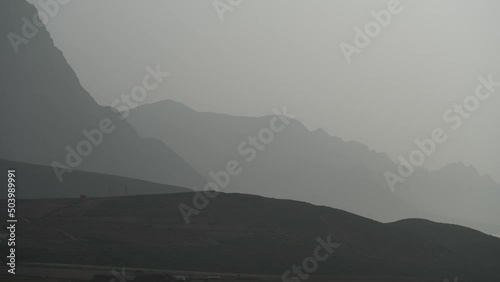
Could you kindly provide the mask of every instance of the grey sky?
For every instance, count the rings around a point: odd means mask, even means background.
[[[471,1],[443,0],[401,1],[403,9],[379,35],[348,65],[339,47],[340,42],[353,43],[355,25],[361,27],[373,19],[369,11],[386,9],[388,1],[268,0],[247,0],[226,15],[221,23],[211,1],[177,1],[72,0],[47,25],[54,40],[78,75],[82,84],[99,104],[106,105],[141,82],[145,66],[159,64],[172,75],[148,98],[147,103],[167,99],[179,101],[197,110],[252,116],[268,115],[273,107],[286,105],[311,129],[320,127],[343,139],[360,141],[377,150],[387,152],[395,159],[400,153],[406,156],[415,148],[414,139],[428,137],[435,127],[447,127],[441,116],[447,109],[474,92],[478,76],[492,73],[500,82],[500,39],[498,14],[500,3],[493,0]],[[500,139],[499,118],[500,90],[476,111],[457,132],[450,132],[449,139],[426,164],[433,169],[452,162],[461,162],[474,165],[482,173],[490,173],[500,183],[499,143]]]

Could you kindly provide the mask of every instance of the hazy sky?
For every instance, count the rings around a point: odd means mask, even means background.
[[[351,64],[347,63],[339,47],[340,42],[354,44],[355,26],[363,28],[373,18],[369,11],[387,9],[388,1],[270,0],[245,0],[231,12],[224,13],[224,21],[220,20],[211,1],[159,0],[138,1],[110,0],[73,0],[48,22],[48,28],[54,40],[78,75],[82,84],[100,104],[106,105],[142,82],[146,66],[160,64],[162,69],[171,73],[167,81],[147,97],[147,103],[167,99],[179,101],[197,110],[231,114],[257,116],[270,114],[272,108],[286,105],[310,129],[320,127],[346,140],[356,140],[380,151],[388,152],[395,159],[400,153],[406,156],[415,148],[414,139],[428,137],[434,128],[442,127],[449,132],[449,139],[426,164],[430,169],[454,162],[473,164],[481,173],[490,173],[500,183],[500,132],[499,123],[500,89],[469,118],[458,131],[451,131],[441,116],[446,110],[473,93],[478,83],[478,76],[492,74],[500,82],[500,44],[499,19],[500,2],[493,0],[474,1],[454,0],[401,0],[403,10],[358,54],[353,55]]]

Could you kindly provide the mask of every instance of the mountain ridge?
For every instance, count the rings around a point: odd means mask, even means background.
[[[135,130],[115,111],[110,107],[100,106],[81,85],[76,74],[69,65],[61,50],[56,47],[45,26],[42,25],[27,43],[21,45],[16,55],[8,39],[0,41],[0,58],[3,67],[0,77],[0,90],[2,94],[0,105],[0,127],[7,132],[0,140],[0,158],[10,160],[54,167],[55,175],[62,181],[73,169],[128,177],[183,187],[198,187],[206,181],[173,151],[158,140],[140,138]],[[18,33],[28,25],[23,19],[37,17],[38,11],[33,5],[23,1],[8,0],[0,2],[0,12],[1,18],[0,33],[5,34],[12,32]]]
[[[500,225],[497,215],[500,211],[492,201],[500,196],[500,187],[488,177],[479,175],[462,164],[450,166],[438,171],[417,170],[392,194],[383,173],[397,169],[397,165],[384,153],[376,151],[361,143],[353,141],[347,142],[322,130],[309,130],[299,121],[290,118],[290,123],[283,132],[278,133],[262,154],[245,167],[245,172],[232,179],[228,192],[240,192],[272,197],[300,200],[322,205],[335,206],[340,203],[342,209],[386,222],[415,217],[428,217],[435,220],[454,219],[450,222],[482,229],[489,233],[498,233]],[[161,140],[178,153],[202,175],[208,175],[212,171],[217,172],[227,161],[243,159],[237,151],[238,144],[267,126],[267,122],[273,116],[256,117],[236,116],[206,112],[198,112],[179,102],[166,100],[141,106],[130,111],[127,119],[142,137],[153,137]],[[468,204],[458,203],[459,199],[469,199],[471,204],[481,202],[480,208],[466,208]],[[485,227],[489,224],[495,228]]]
[[[287,269],[308,257],[317,245],[316,239],[330,237],[332,242],[341,244],[327,261],[321,262],[315,275],[400,276],[410,276],[435,281],[443,277],[459,276],[461,281],[488,281],[500,277],[500,261],[491,255],[500,250],[500,239],[475,231],[466,251],[460,251],[463,245],[444,245],[432,237],[443,229],[450,234],[450,241],[459,242],[468,229],[461,227],[457,229],[427,221],[429,232],[421,234],[413,232],[413,227],[420,228],[410,220],[402,223],[385,224],[341,210],[298,201],[273,199],[254,195],[221,193],[190,225],[185,224],[177,209],[177,204],[193,197],[193,193],[170,194],[88,199],[76,203],[72,200],[23,200],[20,216],[29,220],[30,224],[23,224],[20,234],[20,253],[26,262],[101,265],[120,265],[193,271],[208,271],[238,273],[258,273],[280,275]],[[482,248],[487,243],[492,250],[485,254],[473,250]],[[56,230],[61,230],[73,237],[69,238]]]
[[[0,159],[0,167],[3,171],[12,170],[16,170],[17,182],[16,198],[21,199],[76,198],[85,197],[101,197],[172,193],[191,192],[192,190],[180,187],[117,176],[75,170],[68,176],[64,183],[59,182],[53,175],[52,167],[31,164]],[[2,175],[0,179],[7,183],[7,177]],[[8,194],[1,194],[0,199],[5,199]]]

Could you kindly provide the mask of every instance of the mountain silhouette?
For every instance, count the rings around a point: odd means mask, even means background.
[[[204,183],[204,178],[197,173],[173,151],[157,140],[140,138],[134,129],[111,108],[98,105],[80,83],[77,76],[64,57],[63,53],[55,47],[53,41],[44,26],[38,27],[32,23],[33,18],[37,19],[37,9],[25,1],[15,1],[9,0],[0,2],[0,13],[1,19],[0,32],[5,35],[12,34],[22,36],[24,29],[28,30],[31,38],[24,43],[19,45],[17,54],[10,40],[1,40],[0,47],[1,70],[0,79],[0,126],[5,133],[0,140],[0,158],[3,159],[54,167],[53,177],[62,181],[71,177],[70,171],[77,170],[116,175],[184,187],[198,187]],[[96,132],[104,127],[108,132]],[[37,31],[29,30],[30,26]]]
[[[61,183],[53,175],[52,167],[9,161],[0,159],[0,169],[4,171],[16,169],[16,180],[18,188],[16,192],[16,197],[22,199],[49,198],[79,198],[80,196],[91,197],[101,197],[173,193],[190,192],[190,189],[161,184],[129,178],[75,170],[68,179]],[[0,195],[0,198],[7,198],[7,193]],[[0,178],[7,183],[6,175]]]
[[[294,265],[299,265],[307,258],[311,256],[321,240],[337,244],[329,258],[321,262],[314,275],[339,275],[357,277],[377,277],[376,281],[419,281],[442,281],[443,277],[457,276],[463,281],[497,281],[500,277],[500,262],[497,255],[500,250],[500,239],[461,227],[419,220],[409,220],[388,224],[384,224],[343,211],[296,201],[271,199],[252,195],[222,193],[189,225],[185,224],[176,207],[177,203],[188,201],[194,196],[193,192],[176,194],[87,199],[83,201],[50,199],[46,200],[24,200],[19,203],[23,206],[18,215],[28,222],[20,226],[18,236],[19,246],[18,251],[24,262],[73,264],[78,265],[125,265],[133,267],[195,271],[266,274],[279,276]]]
[[[224,169],[228,161],[235,160],[240,162],[243,170],[240,175],[233,177],[225,191],[246,193],[278,198],[292,199],[330,206],[386,222],[409,218],[425,218],[468,226],[497,235],[500,230],[500,208],[493,200],[500,198],[500,187],[487,176],[480,176],[476,171],[461,164],[451,165],[438,171],[418,170],[396,189],[393,194],[383,174],[388,170],[395,171],[397,165],[386,154],[375,152],[359,142],[346,142],[321,130],[310,131],[297,120],[290,120],[290,124],[281,132],[275,134],[275,138],[248,164],[245,160],[246,156],[238,152],[239,145],[251,136],[256,136],[261,129],[269,127],[271,117],[245,117],[195,111],[178,102],[167,100],[142,106],[131,111],[128,120],[137,130],[141,136],[158,138],[175,151],[201,174],[209,178],[210,172],[216,173]]]

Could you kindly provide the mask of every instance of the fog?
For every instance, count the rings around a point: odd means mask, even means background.
[[[474,1],[400,1],[400,13],[393,14],[390,21],[359,54],[353,54],[349,64],[340,48],[342,42],[354,45],[355,27],[363,28],[374,18],[369,12],[387,9],[389,1],[334,1],[260,0],[244,1],[219,17],[212,1],[134,1],[114,0],[106,1],[70,1],[46,24],[53,39],[77,74],[82,84],[99,104],[106,105],[141,82],[146,66],[158,65],[172,75],[144,103],[170,99],[183,103],[195,110],[246,116],[268,115],[274,107],[286,106],[310,129],[320,128],[345,140],[357,140],[396,159],[400,155],[406,156],[415,148],[414,139],[429,138],[435,127],[448,127],[442,116],[447,110],[474,93],[480,76],[492,74],[495,81],[500,81],[500,35],[497,30],[500,23],[497,13],[500,3],[492,0]],[[476,167],[482,174],[489,173],[500,183],[499,143],[500,139],[499,118],[500,94],[500,89],[465,120],[459,130],[449,131],[449,138],[424,165],[434,170],[450,163],[461,162]]]

